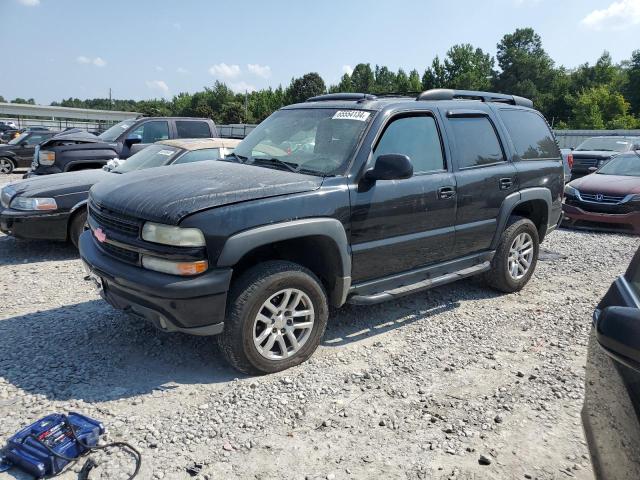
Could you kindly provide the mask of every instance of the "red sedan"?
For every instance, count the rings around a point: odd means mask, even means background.
[[[594,173],[573,181],[565,186],[565,201],[563,207],[566,225],[594,230],[610,230],[636,234],[640,234],[640,152],[631,152],[614,158]]]

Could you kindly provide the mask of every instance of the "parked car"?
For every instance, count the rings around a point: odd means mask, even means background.
[[[574,160],[573,157],[573,151],[570,149],[564,148],[560,150],[562,155],[564,171],[564,175],[565,183],[571,182],[571,172]]]
[[[583,425],[595,476],[599,480],[636,480],[640,477],[640,249],[624,275],[616,279],[595,309],[588,348],[586,369],[584,406],[582,412]]]
[[[540,242],[558,225],[564,183],[561,154],[546,121],[525,98],[484,92],[431,90],[415,98],[344,94],[323,95],[279,110],[253,130],[224,161],[142,171],[98,183],[90,190],[88,230],[80,236],[80,254],[105,299],[113,306],[150,321],[163,330],[218,336],[222,352],[233,367],[248,373],[275,372],[299,364],[311,356],[323,336],[331,306],[372,304],[482,273],[491,286],[506,293],[522,290],[535,270]]]
[[[98,136],[77,129],[62,133],[46,141],[34,156],[31,170],[26,176],[44,175],[93,168],[100,168],[113,158],[127,159],[132,153],[131,148],[135,145],[145,146],[162,140],[186,138],[218,138],[216,127],[212,120],[200,118],[164,117],[143,117],[123,121],[110,128]]]
[[[592,174],[582,177],[567,184],[565,188],[565,200],[563,208],[566,225],[578,228],[585,228],[593,230],[611,230],[629,233],[640,234],[640,152],[632,152],[617,156]]]
[[[597,136],[586,140],[573,150],[573,155],[572,178],[574,179],[588,174],[599,168],[616,156],[636,149],[640,149],[640,137],[624,136]]]
[[[215,160],[231,153],[240,140],[222,139],[186,139],[182,140],[165,140],[149,146],[132,156],[110,172],[98,169],[86,170],[32,178],[8,185],[1,190],[0,230],[6,234],[20,238],[71,241],[77,248],[78,238],[84,228],[86,221],[86,206],[89,188],[96,183],[119,174],[165,165],[171,165],[189,163],[205,160]]]
[[[0,145],[0,173],[5,174],[9,174],[18,168],[25,168],[29,166],[31,162],[37,145],[42,142],[52,137],[56,133],[49,131],[31,131],[23,133],[11,140],[6,144]]]

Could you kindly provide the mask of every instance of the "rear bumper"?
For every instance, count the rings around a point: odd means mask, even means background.
[[[148,270],[121,262],[103,253],[97,246],[90,230],[80,236],[79,248],[81,257],[92,273],[101,278],[101,296],[115,308],[123,310],[136,317],[150,321],[159,329],[170,332],[176,331],[196,335],[214,335],[222,332],[225,314],[227,293],[231,279],[232,269],[216,269],[195,277],[178,277]]]
[[[8,209],[0,209],[0,230],[4,233],[18,238],[27,239],[58,240],[63,241],[67,239],[68,222],[70,214],[69,212],[38,212],[20,211],[6,208]]]
[[[563,209],[565,224],[572,226],[592,229],[613,230],[636,234],[640,234],[640,212],[634,212],[623,214],[615,214],[588,212],[578,207],[570,205],[564,204]]]

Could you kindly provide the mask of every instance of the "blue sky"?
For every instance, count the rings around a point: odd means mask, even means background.
[[[451,0],[447,2],[426,0],[367,1],[363,0],[180,1],[140,0],[0,0],[0,43],[4,48],[0,69],[0,95],[10,99],[17,97],[34,97],[39,104],[72,96],[82,98],[106,97],[111,86],[115,98],[169,98],[180,91],[197,91],[219,79],[238,91],[289,83],[291,77],[317,70],[328,83],[336,83],[344,72],[359,62],[423,70],[436,54],[442,57],[451,45],[468,42],[495,55],[496,44],[504,34],[529,25],[541,35],[546,49],[558,64],[574,67],[589,60],[592,64],[605,48],[617,62],[630,56],[631,51],[640,48],[640,0]]]

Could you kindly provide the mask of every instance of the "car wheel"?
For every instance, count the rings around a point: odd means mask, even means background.
[[[485,279],[490,286],[502,292],[510,293],[518,291],[524,287],[533,274],[537,263],[539,248],[539,240],[537,228],[530,219],[519,217],[513,217],[511,222],[504,231],[501,237],[500,242],[491,263],[491,269],[485,273]]]
[[[83,233],[87,226],[87,211],[85,207],[81,211],[77,211],[72,218],[69,228],[69,238],[74,246],[78,249],[80,235]]]
[[[317,277],[309,270],[297,264],[286,261],[269,261],[248,270],[237,280],[231,290],[223,333],[218,336],[218,342],[223,355],[233,367],[247,374],[261,374],[272,373],[287,369],[306,361],[317,348],[326,328],[328,317],[328,304],[326,292]]]
[[[4,157],[0,157],[0,173],[3,174],[10,174],[14,171],[15,166],[12,160],[8,158]]]

